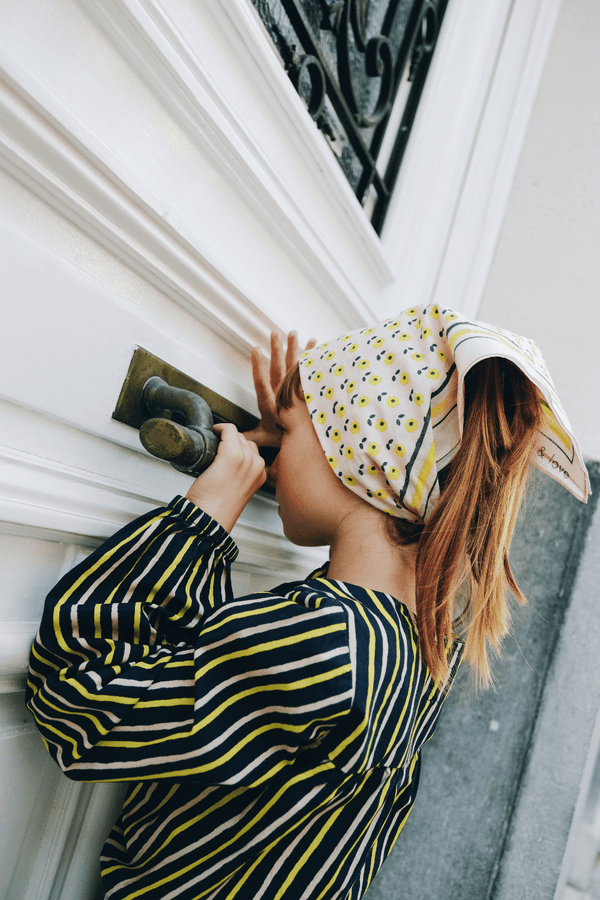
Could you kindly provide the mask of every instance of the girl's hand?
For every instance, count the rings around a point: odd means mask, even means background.
[[[260,421],[254,429],[245,433],[246,438],[253,441],[260,447],[279,447],[281,439],[280,421],[277,412],[275,400],[277,391],[285,375],[298,359],[300,354],[297,332],[293,331],[287,335],[287,348],[284,354],[282,335],[277,332],[271,332],[271,359],[269,364],[258,346],[252,349],[252,366],[254,383],[260,415]],[[316,339],[310,339],[306,346],[306,350],[316,346]]]
[[[194,482],[185,496],[211,516],[228,531],[232,529],[247,502],[266,480],[265,463],[258,453],[257,444],[240,434],[234,424],[218,424],[213,428],[221,437],[215,460]]]

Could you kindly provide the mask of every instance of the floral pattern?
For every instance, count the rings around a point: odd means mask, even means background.
[[[463,384],[465,373],[478,362],[489,357],[503,357],[517,365],[542,392],[543,424],[531,461],[564,485],[584,502],[590,492],[588,475],[579,450],[540,351],[533,341],[480,322],[471,321],[455,310],[433,305],[411,308],[372,327],[357,330],[305,352],[300,359],[300,371],[306,401],[318,438],[339,480],[376,507],[392,515],[415,521],[426,520],[439,498],[438,471],[448,464],[458,449],[462,434]]]

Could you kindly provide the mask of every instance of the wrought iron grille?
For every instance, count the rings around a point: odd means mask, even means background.
[[[380,233],[411,129],[448,0],[252,0],[278,51],[288,75],[329,144],[375,230]]]

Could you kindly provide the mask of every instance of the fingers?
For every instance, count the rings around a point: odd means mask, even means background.
[[[198,476],[187,492],[186,496],[223,526],[226,530],[230,531],[246,504],[256,491],[264,484],[266,477],[265,461],[259,455],[256,443],[245,438],[232,423],[222,423],[214,426],[214,431],[221,436],[215,459],[209,467]]]
[[[287,341],[286,364],[286,371],[290,369],[299,358],[299,351],[298,336],[296,331],[291,331],[288,335]]]
[[[258,347],[255,347],[252,352],[252,367],[255,391],[261,419],[271,420],[276,417],[275,396],[271,383],[269,369],[267,361]]]
[[[288,335],[286,358],[286,371],[290,369],[298,360],[301,352],[299,346],[298,335],[296,331],[291,331]],[[311,338],[307,343],[304,350],[309,350],[316,346],[317,342],[316,338]]]
[[[267,368],[266,361],[259,346],[255,346],[252,350],[251,355],[251,362],[254,381],[256,385],[260,384],[261,386],[266,383]]]
[[[235,425],[231,423],[222,423],[214,426],[214,430],[221,438],[217,451],[217,459],[231,466],[250,471],[262,471],[264,467],[264,460],[260,457],[257,444],[252,440],[248,440],[244,434],[240,433]]]
[[[235,424],[231,423],[219,423],[214,425],[214,431],[221,436],[221,443],[230,446],[240,446],[248,449],[252,452],[258,455],[258,447],[256,443],[253,439],[248,439],[244,433],[239,432]]]
[[[277,430],[275,426],[269,429],[260,424],[256,428],[244,433],[244,436],[250,441],[254,442],[259,447],[279,448],[281,444],[281,432]]]
[[[276,392],[285,374],[285,358],[281,333],[273,331],[271,334],[271,351],[270,374],[270,381],[273,392]]]
[[[300,353],[297,331],[291,331],[287,336],[285,350],[283,335],[278,331],[272,331],[271,336],[271,357],[269,363],[263,355],[261,349],[257,346],[252,349],[251,358],[253,378],[262,425],[266,431],[273,431],[272,427],[278,420],[275,399],[275,395],[286,373],[298,360]],[[311,338],[304,349],[308,350],[315,346],[317,342],[315,338]]]
[[[255,441],[259,446],[276,448],[280,446],[281,440],[280,422],[275,401],[276,393],[286,373],[298,360],[300,353],[297,331],[292,331],[287,335],[285,351],[282,334],[274,330],[271,334],[271,359],[269,363],[258,346],[252,349],[251,357],[252,371],[260,418],[258,425],[246,433],[247,437]],[[306,345],[307,351],[316,345],[316,339],[311,338]]]
[[[249,440],[243,433],[239,432],[235,424],[231,423],[218,423],[213,426],[215,433],[219,434],[221,439],[220,443],[229,446],[239,446],[250,449],[254,453],[258,454],[258,448],[256,444],[253,440]]]
[[[279,331],[271,332],[270,341],[271,357],[269,371],[269,377],[271,388],[275,393],[285,374],[297,361],[301,352],[297,333],[294,329],[287,336],[287,346],[284,352],[284,338]],[[257,346],[252,349],[251,357],[253,373],[255,384],[260,381],[262,387],[265,383],[266,361],[259,346]],[[307,342],[303,352],[316,346],[317,341],[314,337]]]

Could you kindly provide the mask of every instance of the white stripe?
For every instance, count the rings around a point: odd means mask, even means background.
[[[321,701],[294,708],[278,706],[265,707],[255,711],[234,724],[225,732],[209,744],[184,753],[155,756],[146,760],[120,760],[109,764],[80,762],[67,767],[65,771],[69,772],[76,769],[82,771],[113,771],[154,768],[158,767],[157,776],[164,776],[169,773],[165,770],[182,768],[184,762],[193,762],[200,765],[201,758],[224,743],[226,739],[246,724],[274,712],[281,712],[290,716],[301,715],[306,712],[311,712],[334,705],[338,705],[349,698],[351,692],[347,691],[334,697],[328,697]],[[234,786],[240,782],[244,775],[270,756],[283,750],[295,754],[299,749],[298,745],[279,744],[270,748],[234,777],[220,783]],[[218,758],[212,763],[215,769],[223,768]],[[124,752],[130,749],[137,750],[141,748],[119,748]]]
[[[302,680],[302,669],[317,662],[332,660],[340,656],[347,656],[347,651],[345,645],[324,653],[317,654],[284,664],[250,671],[228,679],[217,685],[207,694],[196,701],[195,706],[196,712],[209,703],[221,692],[225,690],[233,684],[240,683],[246,679],[268,675],[273,675],[290,671],[298,671],[298,680]]]
[[[95,575],[91,585],[78,601],[71,606],[71,618],[76,613],[77,607],[85,603],[100,584],[104,582],[115,570],[119,566],[135,552],[141,547],[148,542],[148,538],[166,521],[163,517],[152,524],[147,526],[139,535],[135,543],[131,545],[127,551],[113,547],[110,552],[114,556],[115,560],[110,568],[106,569],[103,574]],[[146,570],[161,557],[155,555]],[[164,546],[163,551],[168,547],[169,540]]]
[[[152,846],[158,843],[161,835],[164,831],[169,829],[169,839],[173,834],[174,828],[170,828],[184,813],[188,813],[213,793],[220,789],[216,786],[209,786],[191,801],[175,810],[157,826],[156,820],[152,819],[140,826],[136,835],[126,836],[129,847],[134,843],[138,835],[148,828],[153,828],[152,833],[146,842],[127,863],[132,866],[139,862],[146,853],[152,854]],[[256,797],[236,816],[227,820],[218,828],[204,833],[194,844],[186,845],[185,849],[179,851],[170,858],[174,858],[192,850],[197,850],[204,844],[211,841],[217,836],[229,829],[235,829],[239,823],[256,804],[260,798]],[[142,878],[148,873],[144,869],[140,874]],[[183,825],[185,831],[189,819],[188,819]],[[170,839],[164,843],[168,846]],[[133,881],[138,880],[134,877]]]
[[[324,785],[317,785],[302,798],[300,802],[293,807],[283,816],[279,818],[266,829],[257,834],[249,841],[227,856],[217,861],[208,869],[204,869],[202,873],[184,883],[179,883],[173,892],[163,896],[160,900],[169,900],[180,895],[183,887],[188,888],[215,874],[224,866],[235,861],[237,856],[258,843],[267,839],[272,832],[280,828],[282,824],[297,816],[300,812],[311,800],[316,798]],[[204,836],[197,841],[187,845],[175,853],[161,860],[150,869],[146,869],[139,877],[146,877],[156,872],[198,849],[206,841]],[[120,883],[120,888],[135,884],[139,878],[133,878]],[[230,820],[222,825],[226,830]],[[220,833],[221,829],[210,834],[215,835]]]
[[[337,842],[335,849],[323,864],[320,870],[313,878],[304,891],[298,900],[308,900],[315,896],[313,892],[319,882],[324,881],[324,877],[329,870],[336,864],[340,856],[342,856],[347,844],[351,842],[357,829],[360,830],[372,806],[377,803],[383,785],[378,782],[379,786],[379,790],[374,793],[370,792],[367,797],[359,812],[354,814],[353,826],[344,833],[342,839]]]
[[[399,652],[402,659],[402,664],[397,677],[397,685],[389,701],[380,725],[380,734],[383,735],[392,713],[399,714],[396,706],[399,696],[407,685],[404,683],[409,676],[409,659],[414,665],[414,684],[418,685],[419,674],[420,668],[413,652],[412,643],[410,647],[405,628],[399,627],[398,632],[400,640]],[[394,745],[384,759],[382,764],[387,765],[403,744],[407,731],[412,725],[415,705],[419,697],[414,689],[404,717],[402,730],[396,736]],[[390,742],[388,737],[385,742]]]
[[[204,644],[196,648],[196,656],[211,652],[239,640],[241,641],[248,637],[261,637],[265,634],[275,630],[283,631],[293,629],[306,622],[312,622],[314,629],[327,627],[327,622],[323,622],[322,618],[340,617],[340,611],[338,607],[326,607],[321,610],[314,610],[283,620],[279,619],[267,624],[262,621],[243,629],[238,630],[226,637],[209,644]],[[222,627],[226,624],[234,623],[234,619],[228,617],[218,622],[217,627],[206,622],[210,629]],[[230,609],[231,604],[227,604],[218,611]],[[291,609],[297,608],[297,604],[289,601]],[[257,613],[264,612],[266,607],[262,607]],[[275,610],[279,615],[281,610]]]
[[[303,829],[294,840],[278,858],[277,862],[271,871],[271,878],[266,881],[252,900],[259,900],[263,896],[265,891],[270,885],[274,877],[284,865],[295,849],[298,844],[310,830],[315,828],[320,819],[329,815],[341,805],[347,802],[349,798],[346,794],[342,794],[338,800],[329,804],[315,816],[311,817]]]
[[[158,783],[156,782],[144,787],[138,792],[140,797],[141,797],[131,809],[128,808],[129,797],[126,798],[123,807],[123,820],[135,816],[150,799],[158,787]]]

